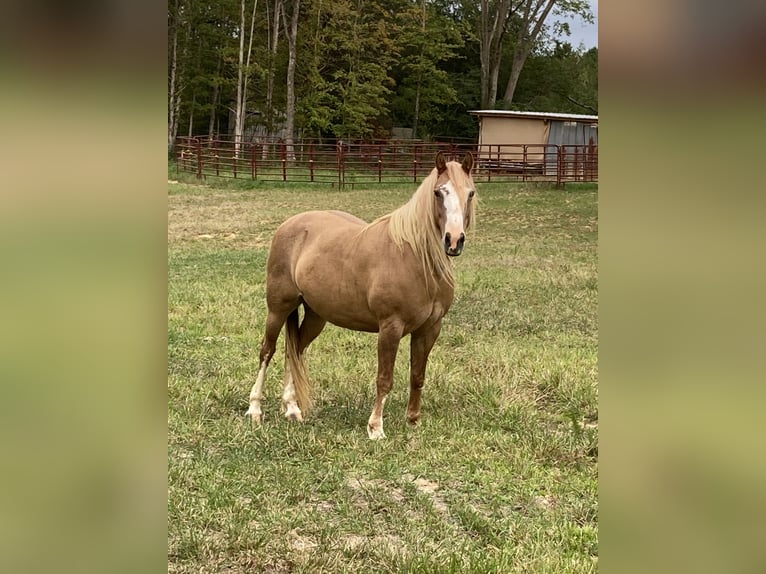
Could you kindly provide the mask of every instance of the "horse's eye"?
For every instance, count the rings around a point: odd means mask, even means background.
[[[470,190],[468,196],[469,198],[473,198],[475,194],[475,190]]]
[[[442,193],[440,189],[436,189],[434,192],[434,194],[437,198],[441,198],[442,197]]]

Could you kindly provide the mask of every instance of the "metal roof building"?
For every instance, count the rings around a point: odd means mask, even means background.
[[[597,176],[598,116],[573,114],[521,111],[489,110],[477,110],[468,112],[479,119],[480,125],[478,142],[479,162],[495,169],[562,177],[562,170],[576,179],[591,179]]]
[[[477,110],[468,112],[478,118],[480,123],[478,145],[519,144],[552,145],[598,145],[598,115],[588,115],[537,112],[494,110]]]

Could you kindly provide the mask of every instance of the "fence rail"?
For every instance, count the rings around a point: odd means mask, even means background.
[[[199,179],[210,175],[268,181],[323,183],[343,187],[349,185],[379,183],[418,183],[433,169],[435,154],[441,150],[451,159],[460,159],[468,150],[475,155],[474,181],[509,182],[513,181],[550,182],[560,186],[568,182],[598,182],[598,147],[594,145],[487,144],[416,142],[406,140],[369,143],[304,141],[290,145],[282,141],[243,142],[238,145],[229,140],[209,140],[205,138],[178,138],[176,145],[178,170],[195,173]]]

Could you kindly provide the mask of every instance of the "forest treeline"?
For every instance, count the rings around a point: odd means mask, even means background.
[[[506,109],[597,114],[598,49],[582,50],[568,43],[568,28],[555,17],[578,15],[592,21],[587,0],[220,0],[214,3],[197,0],[169,0],[168,8],[168,144],[171,151],[176,135],[229,136],[244,140],[257,136],[281,137],[290,142],[297,137],[365,139],[391,137],[393,128],[405,128],[414,137],[423,139],[476,138],[477,120],[466,112],[476,109]]]

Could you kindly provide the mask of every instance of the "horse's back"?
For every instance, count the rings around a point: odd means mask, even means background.
[[[307,211],[292,216],[283,222],[277,230],[272,241],[270,256],[284,257],[283,251],[288,250],[296,256],[318,242],[326,244],[330,244],[337,241],[346,242],[360,231],[367,223],[354,215],[340,211]]]
[[[316,230],[326,230],[329,226],[346,228],[359,230],[358,229],[368,224],[367,222],[349,213],[337,210],[317,211],[308,211],[299,213],[290,217],[281,224],[277,230],[274,240],[278,240],[280,236],[292,234],[297,231],[302,232]]]

